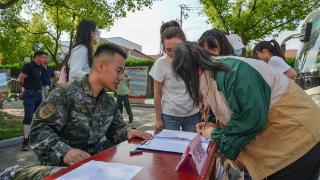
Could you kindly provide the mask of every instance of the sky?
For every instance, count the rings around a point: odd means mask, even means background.
[[[142,52],[149,55],[158,54],[160,51],[160,37],[159,30],[162,23],[171,20],[176,20],[180,19],[180,11],[179,4],[185,4],[194,8],[202,8],[198,0],[164,0],[160,1],[155,1],[150,9],[145,7],[142,11],[137,11],[133,13],[128,13],[126,17],[116,20],[114,24],[109,31],[105,30],[101,30],[101,37],[105,38],[116,37],[121,37],[133,42],[142,46]],[[183,19],[182,27],[186,35],[187,40],[192,41],[196,41],[201,35],[205,31],[212,28],[211,24],[206,23],[207,18],[205,14],[199,14],[199,10],[190,10],[188,19]],[[280,33],[276,39],[280,44],[283,39],[294,33],[300,32],[299,26],[296,31],[287,31]],[[299,40],[290,40],[287,44],[287,49],[299,49]],[[273,37],[267,37],[266,40],[271,40]]]

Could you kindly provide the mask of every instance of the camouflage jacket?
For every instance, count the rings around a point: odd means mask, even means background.
[[[116,101],[103,90],[98,97],[93,97],[91,88],[88,83],[88,76],[86,76],[80,81],[75,81],[70,84],[67,84],[56,87],[49,95],[45,101],[40,105],[35,114],[30,134],[30,140],[32,148],[37,155],[42,165],[48,165],[59,166],[64,165],[63,160],[64,155],[72,148],[76,148],[81,149],[91,154],[99,152],[111,146],[119,143],[127,139],[127,128],[123,119],[117,108]]]

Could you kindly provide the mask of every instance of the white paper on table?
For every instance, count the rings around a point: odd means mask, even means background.
[[[187,140],[191,142],[192,140],[198,133],[184,131],[170,130],[164,129],[159,133],[154,136],[156,137],[165,138],[176,139],[183,140]],[[207,140],[201,136],[201,140],[204,141],[208,141],[209,143],[209,140]]]
[[[189,140],[191,141],[197,134],[198,133],[189,132],[185,131],[181,131],[171,130],[163,129],[162,131],[155,135],[155,137],[170,138],[174,139]]]
[[[161,132],[154,136],[154,138],[148,143],[141,145],[138,146],[138,148],[145,149],[153,150],[157,150],[169,152],[184,153],[187,147],[191,141],[197,134],[197,133],[183,131],[179,131],[169,130],[163,129]],[[206,140],[202,137],[202,145],[205,150],[208,148],[210,141]]]
[[[80,180],[78,179],[85,180],[96,180],[94,179],[101,180],[107,179],[114,180],[129,180],[131,179],[139,173],[143,168],[144,167],[139,166],[129,165],[118,163],[111,163],[99,161],[92,160],[88,162],[56,179],[59,180]]]

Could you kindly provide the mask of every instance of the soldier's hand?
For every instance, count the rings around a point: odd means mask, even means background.
[[[64,163],[68,165],[72,165],[82,160],[89,158],[91,155],[86,152],[79,149],[72,149],[70,150],[65,154],[64,159]]]
[[[153,135],[152,137],[152,134],[137,130],[131,129],[129,129],[128,132],[127,136],[129,140],[130,139],[134,137],[138,137],[144,139],[152,139]]]
[[[156,120],[155,123],[155,131],[158,132],[159,132],[163,129],[164,125],[162,119],[158,120]]]

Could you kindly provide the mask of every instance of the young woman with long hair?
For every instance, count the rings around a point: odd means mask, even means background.
[[[183,42],[175,47],[172,66],[174,73],[184,81],[188,93],[196,106],[205,98],[208,102],[217,119],[223,126],[218,127],[214,125],[201,123],[197,124],[197,131],[208,139],[213,139],[217,144],[220,153],[227,158],[233,160],[240,159],[248,171],[252,179],[288,180],[297,179],[311,179],[316,177],[320,167],[320,110],[312,100],[299,86],[265,63],[252,59],[233,56],[213,57],[206,51],[191,42]]]
[[[190,131],[194,132],[196,131],[195,126],[198,121],[199,123],[200,117],[199,108],[195,106],[192,100],[188,94],[186,94],[186,87],[182,79],[176,77],[172,71],[172,59],[174,55],[173,52],[175,46],[186,40],[184,33],[179,25],[178,21],[170,21],[163,24],[160,29],[161,38],[161,42],[165,55],[158,59],[153,66],[149,74],[153,77],[154,81],[154,100],[156,115],[155,129],[158,131],[162,129]]]
[[[295,79],[297,75],[296,71],[292,68],[286,63],[286,59],[279,45],[276,40],[273,40],[269,41],[262,41],[260,42],[254,47],[253,52],[254,58],[259,59],[264,61],[280,72],[284,74],[289,78],[294,80]]]
[[[95,21],[89,20],[82,20],[79,25],[77,29],[75,41],[75,44],[71,52],[70,57],[68,63],[69,67],[68,80],[70,81],[79,80],[84,76],[90,72],[90,68],[92,64],[93,50],[93,45],[97,43],[97,39],[99,38],[99,32],[96,25]]]
[[[199,46],[200,46],[208,51],[211,55],[216,56],[220,55],[221,56],[230,55],[234,54],[234,50],[232,46],[223,32],[215,28],[213,28],[213,29],[205,31],[201,36],[198,41]]]

